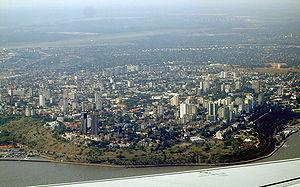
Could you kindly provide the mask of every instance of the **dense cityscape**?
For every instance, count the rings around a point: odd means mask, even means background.
[[[264,1],[189,1],[175,0],[163,2],[152,0],[147,3],[136,1],[132,7],[124,1],[115,4],[86,1],[70,3],[57,3],[51,0],[49,7],[39,1],[32,3],[11,3],[18,0],[3,1],[0,7],[0,158],[8,160],[13,159],[117,166],[132,166],[137,167],[150,166],[201,165],[210,166],[246,163],[270,157],[284,146],[289,137],[299,131],[300,60],[299,3],[293,0],[279,1],[268,0]]]
[[[300,0],[294,0],[93,0],[0,0],[0,186],[14,187],[33,186],[57,186],[146,187],[150,186],[195,187],[209,187],[298,186],[300,182],[299,170],[300,162]]]
[[[72,153],[59,148],[55,151],[45,147],[36,149],[36,142],[22,142],[27,146],[26,151],[33,155],[43,156],[47,158],[69,161],[127,164],[151,164],[234,162],[252,159],[271,153],[291,133],[297,131],[292,129],[284,131],[278,129],[278,125],[284,120],[290,121],[299,107],[299,69],[290,64],[282,63],[272,63],[262,66],[254,65],[248,68],[241,65],[215,63],[208,61],[202,63],[190,61],[167,61],[160,63],[111,64],[104,67],[88,63],[79,70],[61,68],[59,64],[68,64],[81,56],[64,55],[64,60],[58,64],[52,62],[53,66],[36,64],[40,61],[49,62],[53,55],[48,52],[59,49],[25,49],[17,51],[3,49],[1,53],[2,62],[5,66],[1,79],[0,112],[3,116],[22,116],[45,121],[43,127],[52,132],[57,140],[76,145],[92,148],[86,157],[71,157]],[[23,66],[11,70],[9,61],[15,61],[19,58],[22,62]],[[4,129],[1,133],[4,139],[18,133]],[[129,56],[131,54],[117,52],[111,56]],[[241,156],[242,152],[253,152],[254,149],[255,155]],[[190,51],[207,50],[208,49],[180,49]],[[25,61],[21,60],[25,54],[30,54]],[[275,127],[267,126],[273,119]],[[223,47],[217,50],[228,50],[230,47]],[[270,132],[264,132],[264,128],[269,128]],[[151,53],[150,49],[144,52]],[[279,114],[284,115],[277,119]],[[59,56],[59,52],[53,56]],[[64,54],[66,49],[62,49]]]

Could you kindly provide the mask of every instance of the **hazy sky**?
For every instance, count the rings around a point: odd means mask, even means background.
[[[76,6],[98,6],[123,6],[144,5],[164,5],[178,3],[182,2],[183,3],[188,3],[200,1],[198,0],[0,0],[1,6],[4,7],[55,7]],[[208,0],[199,0],[201,1],[206,1]]]
[[[207,27],[211,23],[210,27],[225,27],[236,26],[235,24],[244,26],[250,23],[246,20],[245,16],[251,18],[251,23],[261,24],[266,22],[275,28],[293,27],[293,29],[299,31],[300,4],[300,0],[0,0],[0,44],[2,35],[3,41],[11,42],[18,41],[25,41],[26,38],[38,41],[46,41],[53,39],[53,35],[49,36],[48,32],[86,32],[109,33],[144,31],[162,29],[169,29],[198,28]],[[211,15],[223,15],[222,20]],[[279,18],[282,22],[271,21]],[[226,20],[230,23],[227,25],[223,24]],[[288,23],[283,26],[278,23]],[[232,17],[233,22],[229,22]]]
[[[288,14],[293,14],[293,17],[300,15],[300,0],[0,0],[0,26],[6,24],[11,24],[13,20],[20,22],[28,22],[33,19],[39,19],[41,20],[51,18],[62,18],[66,16],[72,17],[85,16],[89,14],[98,16],[105,15],[125,14],[129,16],[142,15],[150,12],[153,15],[164,15],[169,13],[174,14],[174,13],[178,14],[190,12],[194,13],[213,14],[219,13],[248,16],[276,16],[283,17]]]
[[[300,5],[299,0],[0,0],[0,8],[33,7],[67,7],[74,6],[72,7],[79,6],[95,6],[99,7],[108,6],[142,6],[155,5],[164,6],[166,5],[171,6],[192,4],[196,3],[200,5],[210,3],[219,3],[225,4],[227,3],[233,5],[247,4],[255,6],[255,5],[259,5],[264,6],[262,5],[279,4],[287,5],[289,4],[294,6],[296,5]]]

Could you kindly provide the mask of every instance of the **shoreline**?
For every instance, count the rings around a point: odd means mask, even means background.
[[[295,134],[299,133],[299,131],[296,132],[290,135],[278,146],[270,153],[267,155],[259,157],[254,159],[236,162],[226,163],[218,163],[210,164],[202,163],[192,164],[194,163],[188,164],[169,164],[149,165],[123,165],[103,164],[89,163],[77,162],[59,161],[48,159],[50,158],[44,160],[42,159],[28,159],[8,158],[0,158],[0,162],[3,161],[8,161],[17,162],[15,161],[22,162],[31,162],[48,163],[67,164],[74,165],[91,166],[100,167],[121,168],[138,168],[169,167],[187,167],[191,166],[195,167],[199,166],[206,167],[216,167],[229,166],[247,164],[255,162],[271,157],[287,143],[289,138]]]

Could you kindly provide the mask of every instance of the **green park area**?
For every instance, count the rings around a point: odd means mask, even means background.
[[[222,156],[231,154],[233,150],[229,147],[224,146],[224,143],[220,141],[208,141],[202,144],[185,143],[162,149],[156,148],[135,149],[131,148],[120,148],[108,149],[89,146],[65,140],[66,139],[61,138],[57,132],[48,127],[44,126],[44,122],[30,118],[18,118],[13,119],[1,118],[0,135],[0,143],[12,142],[21,144],[26,151],[31,152],[42,157],[57,161],[106,164],[129,165],[161,165],[166,164],[170,165],[175,164],[186,164],[209,163],[214,163],[222,161]]]

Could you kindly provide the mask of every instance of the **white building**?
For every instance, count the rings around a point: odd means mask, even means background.
[[[177,95],[173,96],[170,100],[170,104],[173,106],[179,106],[179,97],[180,96]]]
[[[188,112],[188,104],[184,103],[181,103],[180,106],[180,118],[183,118],[185,114],[186,115]]]
[[[39,95],[39,105],[40,107],[44,107],[45,105],[45,97],[43,95]]]

